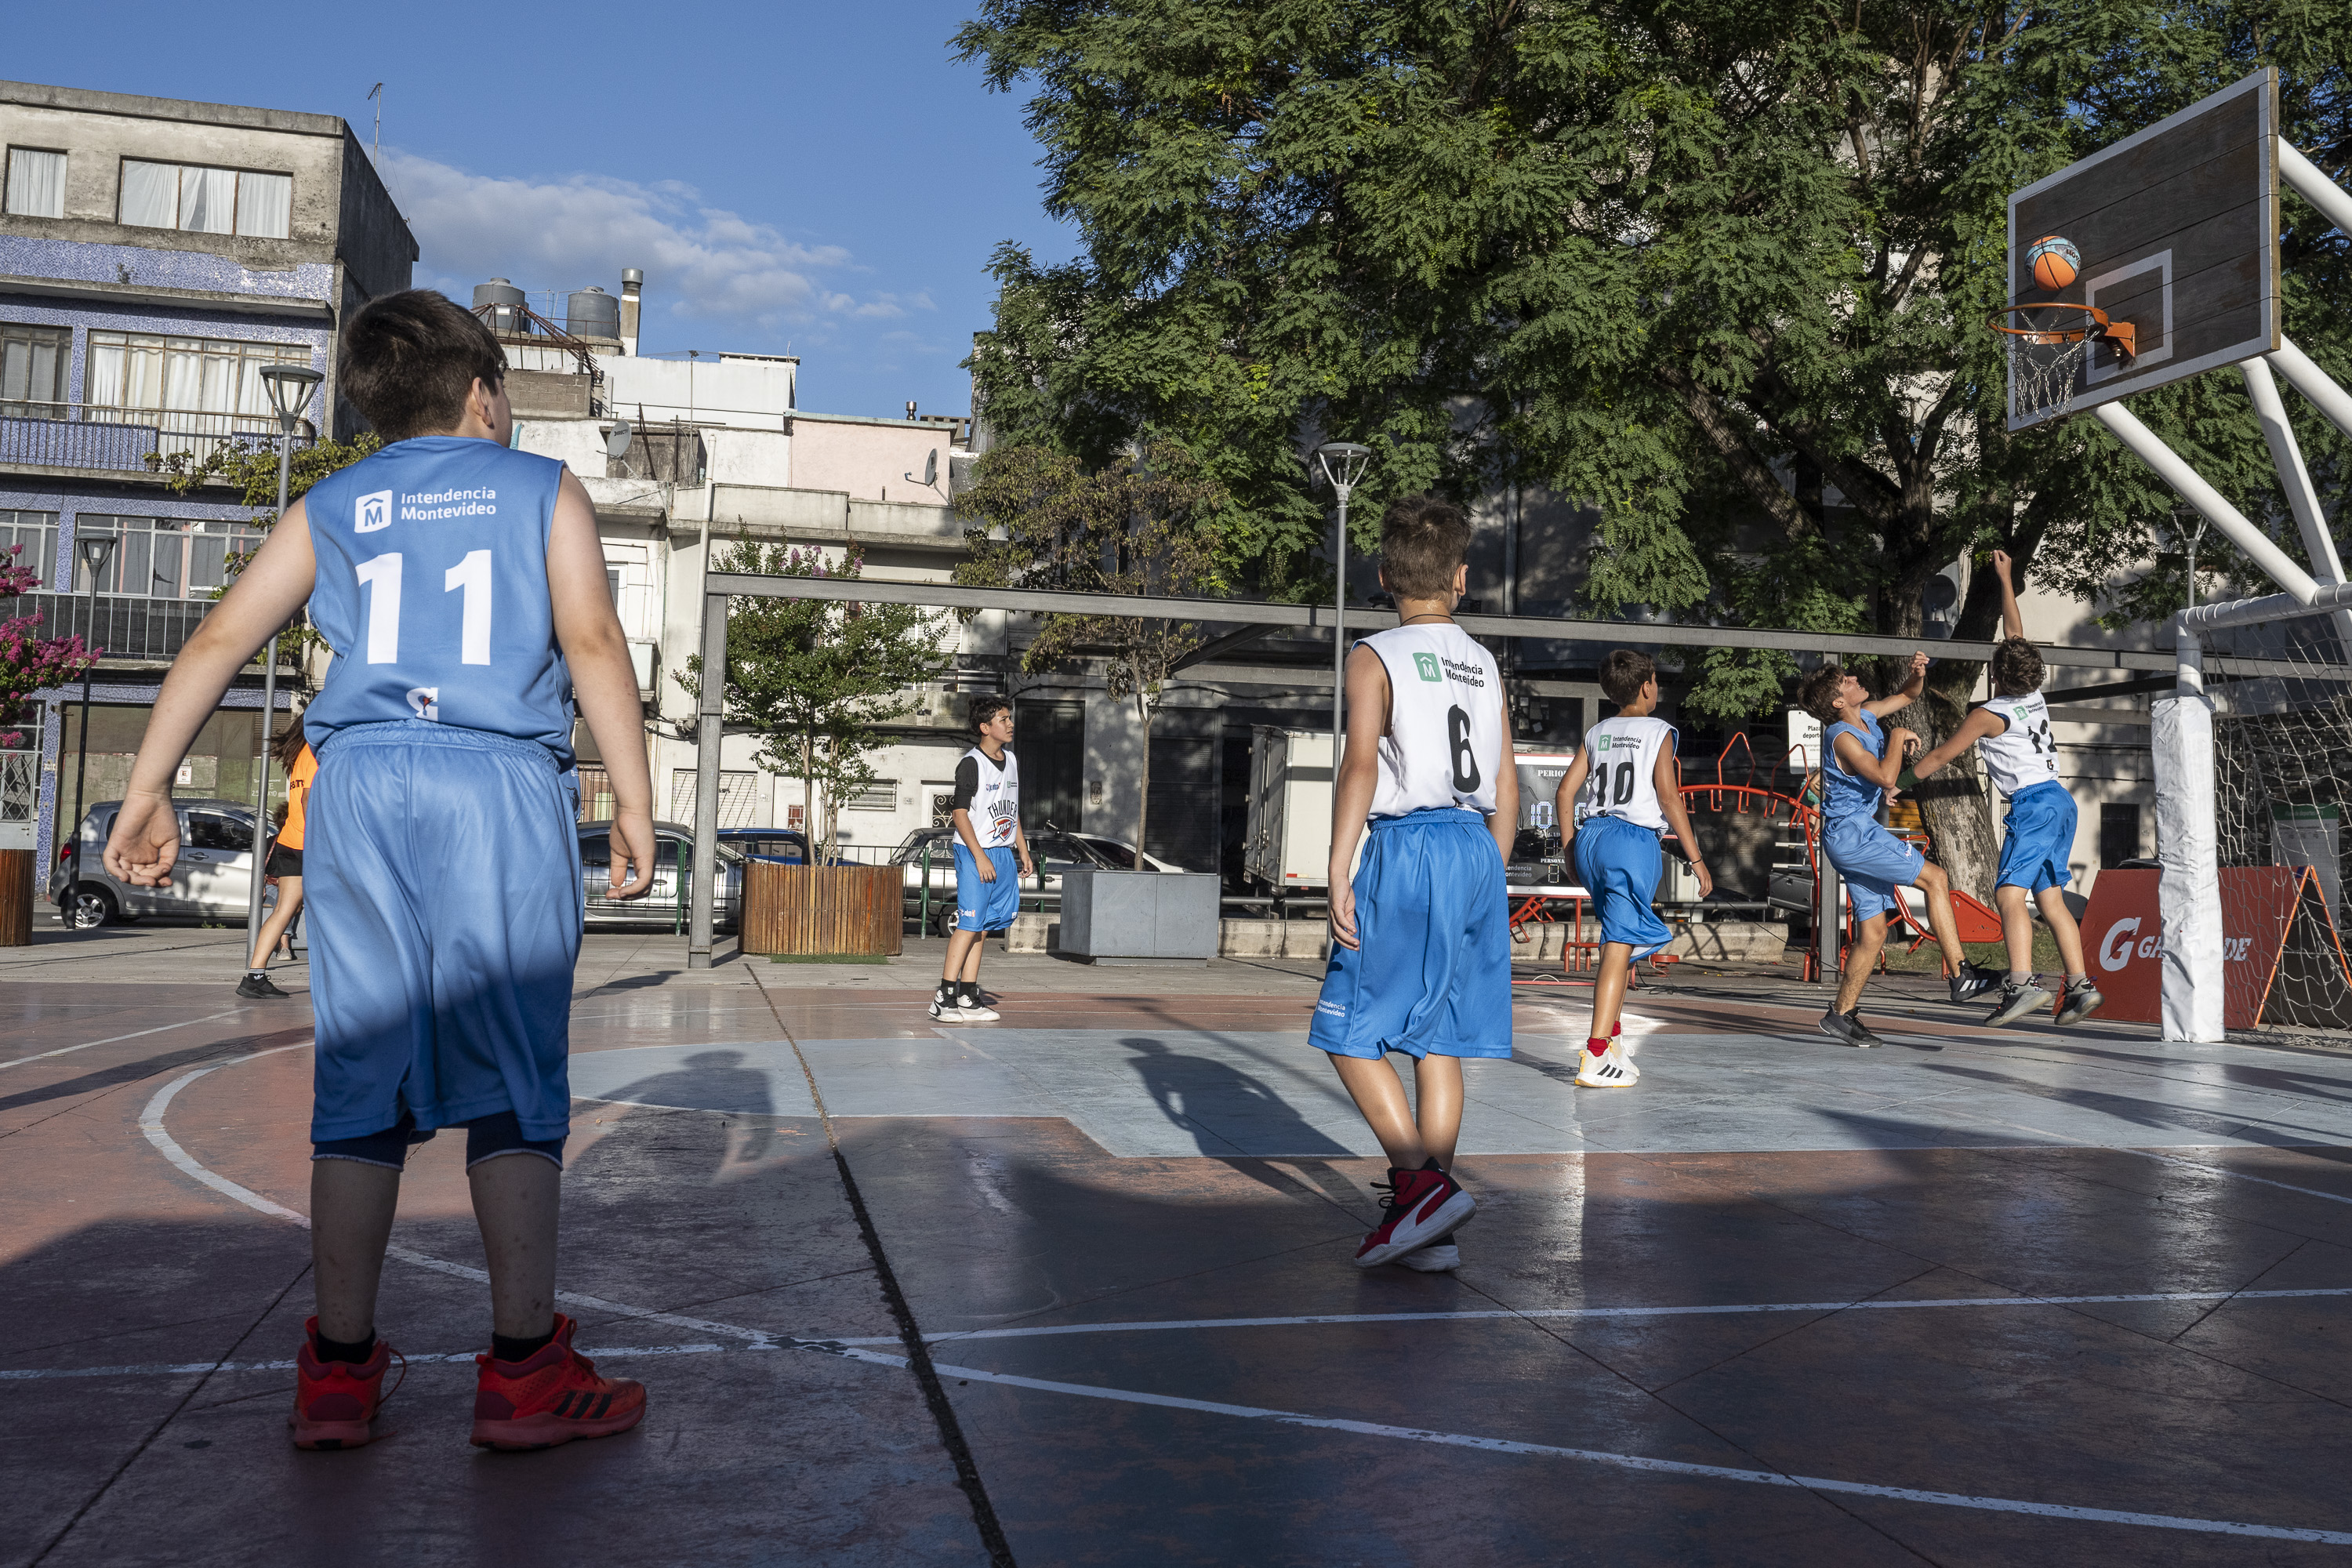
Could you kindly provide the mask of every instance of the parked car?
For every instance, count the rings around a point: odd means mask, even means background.
[[[1135,869],[1137,851],[1123,840],[1065,830],[1049,822],[1043,829],[1026,834],[1037,877],[1022,880],[1025,908],[1059,907],[1062,873],[1068,868]],[[929,850],[929,879],[931,928],[943,935],[951,928],[955,918],[956,894],[952,826],[915,829],[893,853],[890,863],[902,867],[907,912],[920,919],[926,879],[925,852]],[[1142,857],[1146,868],[1171,873],[1181,868],[1145,853]]]
[[[758,828],[720,829],[718,835],[719,844],[751,860],[772,860],[779,863],[806,865],[810,857],[806,836],[799,828]]]
[[[253,868],[254,814],[245,804],[224,800],[175,801],[182,846],[169,880],[157,888],[142,888],[118,881],[105,870],[101,856],[121,803],[106,801],[89,808],[73,838],[62,846],[49,880],[47,894],[68,925],[79,931],[149,916],[243,921],[248,913]],[[274,901],[275,889],[265,890],[265,905]]]
[[[609,897],[612,854],[609,820],[578,825],[584,896],[583,924],[592,927],[659,926],[683,931],[690,914],[692,846],[692,828],[668,822],[656,822],[656,864],[653,886],[641,897],[620,900]],[[718,879],[714,893],[714,931],[732,931],[740,918],[744,857],[737,846],[723,841],[717,848]]]

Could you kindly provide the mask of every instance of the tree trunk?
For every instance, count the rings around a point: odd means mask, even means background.
[[[1142,858],[1148,818],[1150,770],[1150,744],[1154,716],[1153,706],[1148,700],[1142,684],[1139,682],[1137,688],[1137,703],[1141,733],[1142,762],[1135,827],[1136,869],[1145,869],[1145,864]]]
[[[1916,792],[1937,861],[1949,876],[1953,886],[1991,904],[1997,857],[1983,779],[1973,746],[1929,779],[1918,782]],[[1908,711],[1928,748],[1940,744],[1964,722],[1983,665],[1973,662],[1956,662],[1933,668],[1923,699]]]
[[[801,773],[803,782],[803,828],[809,862],[812,866],[824,863],[819,854],[814,803],[814,742],[812,734],[804,730],[801,738]]]

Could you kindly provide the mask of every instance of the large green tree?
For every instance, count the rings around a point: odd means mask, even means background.
[[[1324,524],[1299,454],[1320,433],[1368,441],[1378,454],[1360,510],[1368,542],[1381,495],[1430,488],[1466,497],[1517,479],[1591,504],[1601,520],[1582,595],[1594,614],[1639,604],[1752,625],[1920,635],[1926,584],[1954,563],[1999,545],[2032,574],[2130,621],[2176,603],[2183,563],[2166,530],[2175,499],[2089,419],[2007,434],[2000,352],[1983,320],[2006,296],[2005,195],[2268,63],[2282,71],[2285,134],[2333,172],[2352,138],[2345,84],[2352,12],[2343,2],[2172,5],[2066,0],[2030,11],[1974,4],[1690,0],[988,0],[957,42],[1000,89],[1024,90],[1045,157],[1046,210],[1076,224],[1083,248],[1060,265],[1002,249],[997,322],[975,348],[977,391],[993,430],[1100,465],[1139,436],[1188,445],[1234,499],[1219,531],[1234,575],[1277,597],[1312,586]],[[2254,515],[2280,513],[2246,398],[2227,372],[2137,399],[2135,410]],[[2344,237],[2288,197],[2286,329],[2334,372],[2349,365]],[[1973,777],[1957,770],[1923,793],[1942,854],[1969,885],[1989,881],[1990,826]],[[1753,713],[1778,700],[1791,667],[1779,658],[1716,651],[1692,668],[1698,708]],[[1939,665],[1922,728],[1940,734],[1958,719],[1979,667]],[[1999,625],[1991,574],[1972,574],[1955,629],[1980,638]],[[2324,475],[2341,473],[2347,443],[2294,403],[2300,435]],[[2208,568],[2245,575],[2209,538]]]

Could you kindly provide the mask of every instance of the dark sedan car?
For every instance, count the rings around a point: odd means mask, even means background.
[[[608,895],[612,869],[611,821],[578,824],[584,895],[583,922],[590,927],[658,926],[683,931],[689,914],[691,893],[692,828],[667,822],[656,822],[656,848],[654,884],[643,897],[617,900]],[[718,847],[718,873],[714,899],[714,930],[732,931],[740,915],[744,857],[738,847],[723,841]]]

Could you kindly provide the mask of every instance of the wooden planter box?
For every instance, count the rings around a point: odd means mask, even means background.
[[[753,859],[746,864],[740,950],[748,954],[893,956],[901,953],[904,871],[897,866],[809,867]]]

